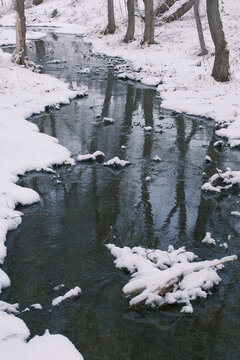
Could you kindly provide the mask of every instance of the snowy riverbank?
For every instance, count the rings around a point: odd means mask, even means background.
[[[57,139],[40,133],[37,126],[25,120],[29,116],[33,113],[38,113],[44,110],[47,105],[54,105],[60,103],[69,103],[70,99],[76,96],[78,92],[69,90],[65,84],[47,75],[36,74],[11,63],[11,56],[0,51],[0,167],[1,171],[0,178],[0,265],[4,262],[6,255],[5,239],[8,231],[16,228],[21,222],[22,213],[14,209],[17,204],[29,205],[40,200],[39,195],[34,191],[17,185],[18,176],[32,170],[41,170],[52,171],[52,164],[67,164],[72,165],[74,162],[69,151],[58,143]],[[38,359],[49,358],[54,354],[59,359],[83,359],[68,339],[61,335],[51,335],[47,333],[43,336],[33,338],[28,344],[26,340],[30,334],[29,330],[22,320],[3,311],[6,307],[9,312],[18,313],[17,307],[12,307],[1,301],[0,306],[0,351],[2,360]],[[11,284],[7,274],[0,269],[0,292]]]
[[[116,34],[104,36],[100,34],[106,25],[106,5],[102,0],[83,2],[79,2],[72,0],[62,2],[58,0],[51,1],[45,0],[43,4],[27,9],[26,16],[28,24],[57,26],[56,32],[65,33],[74,33],[84,35],[86,41],[90,41],[93,45],[94,51],[113,56],[120,56],[131,63],[133,69],[138,71],[137,78],[145,83],[156,85],[164,108],[214,119],[218,123],[223,123],[225,127],[216,132],[218,136],[226,137],[231,148],[240,145],[240,116],[239,112],[240,100],[238,95],[240,86],[240,65],[238,61],[239,53],[238,30],[238,22],[240,10],[237,0],[222,1],[222,15],[226,37],[230,50],[231,82],[224,84],[216,83],[211,76],[211,72],[214,58],[213,54],[214,50],[208,27],[205,9],[201,8],[204,32],[209,53],[204,57],[199,57],[199,47],[195,23],[192,10],[183,19],[156,28],[156,45],[140,47],[144,26],[143,21],[137,16],[135,40],[129,44],[124,44],[122,40],[126,30],[127,13],[125,4],[121,2],[115,2],[115,15],[117,26]],[[0,19],[0,24],[7,25],[15,23],[11,14]],[[129,77],[136,77],[136,74],[129,73]],[[139,1],[140,13],[143,5]],[[56,16],[52,15],[56,8]],[[6,4],[10,0],[5,0]]]

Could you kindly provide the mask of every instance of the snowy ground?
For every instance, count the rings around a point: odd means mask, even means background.
[[[137,78],[148,84],[158,84],[159,95],[163,99],[162,106],[169,109],[212,118],[218,122],[228,124],[228,128],[218,129],[217,134],[228,139],[230,146],[240,146],[240,116],[239,112],[240,100],[239,96],[240,78],[238,26],[240,11],[238,0],[221,0],[222,15],[226,37],[230,50],[231,82],[224,84],[220,84],[214,81],[211,75],[214,57],[213,53],[214,49],[208,28],[205,10],[202,3],[201,8],[204,32],[209,53],[204,57],[199,57],[199,47],[195,24],[192,12],[188,13],[182,20],[156,28],[156,45],[140,47],[140,42],[143,35],[144,25],[139,16],[137,20],[135,41],[129,44],[124,44],[122,40],[126,30],[126,23],[127,15],[125,2],[115,1],[117,30],[115,35],[102,36],[101,32],[106,25],[106,2],[102,0],[81,1],[71,0],[62,1],[58,0],[45,0],[42,5],[27,9],[26,14],[28,24],[40,24],[58,26],[56,32],[69,33],[79,33],[84,34],[86,40],[91,41],[96,52],[100,52],[113,56],[120,56],[129,61],[135,70],[140,70]],[[14,24],[13,15],[9,14],[2,17],[0,24]],[[139,12],[142,12],[142,2],[139,0]],[[4,4],[9,6],[10,0],[3,0]],[[55,9],[57,10],[56,15],[52,16]]]
[[[4,54],[0,49],[0,175],[0,264],[2,264],[6,255],[5,241],[7,232],[17,227],[21,222],[22,213],[15,210],[17,204],[27,205],[39,201],[40,197],[35,191],[16,185],[19,175],[23,175],[26,171],[37,170],[53,171],[51,165],[65,163],[71,166],[74,162],[69,151],[58,143],[57,139],[40,133],[37,126],[25,120],[29,116],[33,113],[38,113],[44,110],[45,106],[61,103],[69,103],[69,99],[73,98],[77,95],[77,91],[68,90],[67,85],[47,75],[34,74],[28,70],[12,64],[10,54]],[[60,335],[52,335],[48,333],[40,337],[36,336],[27,344],[26,340],[30,334],[29,330],[22,320],[8,313],[17,312],[17,305],[11,306],[2,302],[0,306],[0,344],[1,360],[9,360],[54,358],[63,359],[69,358],[78,360],[83,358],[68,339]],[[0,292],[11,284],[7,274],[0,269]]]

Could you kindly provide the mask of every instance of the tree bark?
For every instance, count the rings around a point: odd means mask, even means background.
[[[153,44],[154,42],[154,11],[153,0],[142,0],[144,1],[145,9],[145,23],[144,38],[142,43]]]
[[[165,0],[164,2],[160,3],[157,7],[155,11],[155,16],[160,16],[169,10],[170,7],[174,5],[174,3],[178,0]]]
[[[227,43],[225,39],[225,36],[219,10],[219,4],[218,0],[207,0],[207,13],[210,30],[212,38],[214,43],[215,49],[215,56],[214,65],[212,73],[213,78],[217,81],[221,82],[225,82],[229,80],[230,76],[229,69],[229,51],[227,48]]]
[[[26,53],[26,26],[25,22],[24,5],[24,0],[15,0],[16,21],[16,48],[13,55],[13,61],[20,65],[24,65],[25,61]]]
[[[114,5],[113,0],[108,0],[108,24],[106,29],[104,33],[105,35],[108,34],[113,34],[115,32],[116,28],[114,14]]]
[[[206,55],[207,53],[206,45],[205,44],[203,32],[201,20],[199,12],[199,0],[194,0],[194,14],[196,22],[198,35],[199,39],[200,46],[201,50],[201,54],[199,55]]]
[[[163,21],[167,23],[177,20],[180,18],[187,12],[191,9],[194,3],[194,0],[189,0],[185,3],[172,14],[170,16],[163,18]]]
[[[135,4],[135,0],[127,0],[128,18],[128,26],[127,31],[124,40],[125,44],[126,43],[134,39],[135,23],[135,10],[134,6]]]

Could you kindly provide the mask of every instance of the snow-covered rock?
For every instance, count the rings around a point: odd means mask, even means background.
[[[58,305],[65,300],[69,298],[75,297],[79,295],[81,292],[81,291],[80,287],[76,286],[76,287],[72,289],[67,292],[62,296],[60,296],[52,300],[52,306],[56,306]]]
[[[202,243],[211,244],[216,245],[216,243],[215,239],[211,238],[211,233],[209,232],[207,232],[203,240],[202,239]]]
[[[233,171],[229,168],[228,167],[226,172],[224,172],[224,173],[218,170],[218,173],[214,174],[206,183],[202,185],[201,189],[207,192],[207,191],[219,193],[223,190],[227,190],[231,188],[232,188],[233,185],[240,184],[240,171]]]
[[[100,151],[97,151],[92,154],[90,154],[78,155],[77,160],[81,162],[88,161],[102,160],[105,156],[105,154],[104,153]]]
[[[192,312],[193,310],[191,302],[198,298],[206,298],[210,290],[213,286],[218,285],[221,279],[217,273],[217,271],[223,268],[223,264],[227,262],[236,260],[237,256],[230,256],[217,260],[199,261],[195,261],[197,257],[193,252],[187,252],[184,246],[176,250],[170,245],[167,252],[157,249],[147,249],[139,246],[131,248],[127,247],[120,248],[112,244],[106,244],[107,247],[116,259],[114,262],[116,267],[122,269],[127,269],[131,274],[131,279],[123,288],[124,295],[132,297],[128,304],[134,306],[143,303],[148,306],[155,307],[159,307],[165,304],[176,304],[174,303],[184,304],[182,312]]]
[[[104,166],[107,166],[115,168],[120,168],[125,167],[131,164],[130,163],[129,161],[119,159],[119,157],[115,157],[111,159],[104,163]]]

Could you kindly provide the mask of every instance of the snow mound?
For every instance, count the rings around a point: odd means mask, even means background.
[[[38,303],[34,304],[32,304],[31,307],[37,310],[42,310],[42,305]]]
[[[156,162],[160,162],[161,160],[161,158],[160,157],[156,155],[152,160]]]
[[[224,189],[226,190],[232,188],[232,186],[236,184],[240,184],[240,171],[233,171],[229,168],[227,168],[227,171],[223,173],[220,170],[210,178],[207,182],[207,183],[203,184],[201,188],[204,191],[210,191],[214,192],[219,193]]]
[[[105,154],[104,153],[100,151],[97,151],[92,154],[78,155],[77,160],[81,162],[85,161],[89,161],[102,160],[105,156]]]
[[[10,304],[6,302],[0,300],[0,311],[5,311],[9,313],[17,313],[15,314],[19,313],[18,308],[19,310],[19,305],[18,303],[12,304]]]
[[[62,296],[60,296],[52,300],[52,306],[56,306],[58,305],[65,300],[69,298],[75,297],[79,295],[81,292],[81,291],[80,287],[76,286],[75,288],[70,290]]]
[[[108,117],[103,117],[102,122],[102,123],[107,124],[112,124],[116,121],[112,118]]]
[[[145,126],[144,129],[145,131],[149,132],[153,130],[154,129],[150,126]]]
[[[232,210],[231,215],[235,216],[240,217],[240,212],[238,211],[233,211]]]
[[[116,267],[121,269],[125,267],[131,274],[131,279],[123,288],[124,295],[132,297],[129,303],[132,306],[142,303],[153,308],[161,306],[165,304],[176,304],[174,303],[184,304],[181,312],[192,312],[193,310],[191,302],[197,298],[206,298],[210,289],[215,285],[219,284],[221,280],[216,270],[222,269],[224,263],[236,260],[237,255],[225,257],[219,260],[199,261],[194,261],[198,257],[192,252],[187,252],[184,246],[175,250],[173,246],[168,246],[168,251],[164,251],[157,249],[148,249],[141,247],[135,247],[131,248],[127,247],[120,248],[112,244],[106,244],[107,247],[116,259],[114,262]]]
[[[125,160],[121,160],[117,157],[115,157],[111,159],[104,163],[104,166],[107,166],[115,168],[119,168],[124,167],[130,165],[130,162]]]
[[[202,243],[204,243],[216,245],[216,241],[212,238],[211,237],[211,233],[209,232],[207,232],[206,235],[202,241]]]
[[[68,339],[62,335],[51,335],[47,330],[43,336],[36,336],[28,342],[23,341],[17,337],[12,336],[8,341],[1,342],[1,360],[38,360],[49,359],[65,360],[69,359],[74,360],[83,360],[82,356]],[[21,319],[13,318],[19,320]]]

